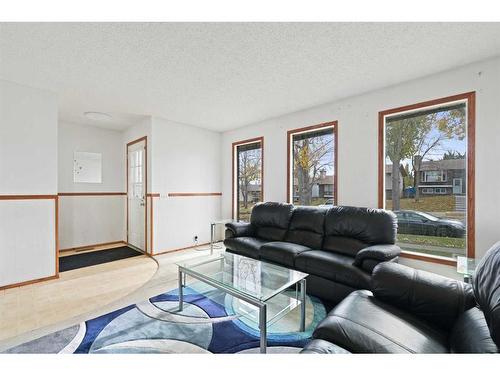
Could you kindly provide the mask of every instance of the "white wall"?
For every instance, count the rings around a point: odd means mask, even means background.
[[[500,174],[496,172],[500,158],[500,59],[494,59],[477,63],[457,69],[313,108],[297,112],[224,133],[222,143],[223,198],[222,211],[223,216],[231,216],[231,143],[239,140],[261,136],[265,136],[265,161],[264,172],[265,176],[264,199],[271,201],[286,201],[286,134],[287,130],[334,120],[338,120],[338,196],[340,205],[348,205],[377,207],[378,162],[377,158],[378,138],[378,112],[383,110],[470,91],[476,91],[476,255],[480,258],[490,246],[500,239],[498,228],[500,221],[500,195],[498,191],[500,184]],[[403,263],[452,276],[458,276],[451,267],[442,266],[404,259]]]
[[[210,241],[210,221],[220,218],[221,196],[168,197],[168,193],[177,192],[200,193],[208,193],[221,192],[221,134],[214,132],[158,118],[153,118],[152,151],[153,166],[152,171],[152,192],[160,193],[160,198],[154,198],[154,252],[157,253],[193,245],[193,236],[197,235],[200,244]]]
[[[58,149],[58,167],[59,171],[58,184],[60,193],[116,192],[125,192],[125,153],[122,148],[123,136],[122,132],[74,124],[60,121],[59,126]],[[101,196],[59,196],[59,230],[60,248],[63,249],[124,240],[126,236],[125,206],[126,196]],[[73,183],[73,155],[75,151],[93,152],[102,154],[102,183]]]
[[[0,195],[49,195],[53,196],[57,194],[57,96],[50,92],[0,80]],[[56,275],[55,199],[31,200],[0,200],[0,287],[3,286]]]
[[[58,188],[59,192],[125,192],[125,153],[122,146],[123,132],[84,125],[86,126],[60,121],[59,124],[58,147]],[[102,183],[73,183],[73,156],[75,151],[90,152],[102,154]]]

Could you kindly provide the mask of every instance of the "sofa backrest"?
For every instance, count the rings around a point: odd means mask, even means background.
[[[292,216],[289,227],[285,237],[285,241],[294,243],[306,246],[312,249],[321,249],[323,240],[325,215],[328,209],[323,207],[314,207],[298,206],[293,209]]]
[[[322,249],[344,254],[354,257],[360,250],[368,246],[376,244],[394,244],[396,240],[397,224],[397,220],[394,213],[381,209],[353,207],[347,206],[334,206],[328,210],[325,216],[324,239]]]
[[[473,278],[473,284],[475,299],[484,314],[491,336],[495,342],[500,348],[500,242],[497,243],[491,247],[482,259],[476,268]]]
[[[254,206],[252,210],[250,222],[255,229],[256,236],[260,238],[272,241],[283,241],[289,225],[293,209],[293,205],[287,203],[265,202],[263,203],[259,203]]]

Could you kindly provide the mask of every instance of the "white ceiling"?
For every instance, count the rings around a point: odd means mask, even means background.
[[[37,23],[0,24],[0,78],[56,91],[60,97],[60,119],[96,125],[82,117],[83,111],[100,111],[114,114],[114,121],[97,125],[118,129],[126,128],[145,115],[152,115],[215,130],[222,131],[437,72],[500,54],[500,23],[467,24],[377,23]]]

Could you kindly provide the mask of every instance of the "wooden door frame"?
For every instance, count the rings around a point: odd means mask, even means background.
[[[467,192],[466,196],[467,206],[467,257],[475,258],[475,130],[476,108],[476,91],[459,94],[440,98],[386,110],[379,112],[378,123],[378,204],[379,208],[384,208],[385,156],[385,120],[386,116],[401,112],[413,111],[427,107],[437,106],[451,102],[465,101],[467,108],[467,164],[466,168],[467,174],[467,179],[466,186]],[[423,254],[407,253],[403,252],[400,256],[408,258],[452,266],[456,266],[456,260]]]
[[[148,178],[147,140],[147,139],[147,135],[127,143],[126,148],[126,239],[127,245],[130,245],[129,240],[129,202],[128,204],[129,182],[128,176],[129,168],[129,162],[128,155],[129,147],[137,143],[144,141],[145,143],[145,159],[144,157],[145,165],[145,187],[144,191],[145,211],[144,219],[145,223],[144,242],[145,248],[144,253],[148,254],[147,226],[148,196],[148,186],[147,182]]]

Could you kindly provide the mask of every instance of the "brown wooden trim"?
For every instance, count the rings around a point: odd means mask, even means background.
[[[59,222],[59,199],[58,197],[54,200],[55,206],[55,276],[59,277],[59,228],[58,230]]]
[[[291,183],[290,179],[291,173],[291,139],[293,134],[311,131],[329,127],[332,127],[333,132],[334,136],[334,155],[333,153],[334,161],[334,177],[333,182],[334,186],[333,190],[334,194],[334,205],[338,205],[338,136],[338,121],[334,121],[326,122],[315,125],[294,129],[287,131],[287,202],[292,204],[291,193]]]
[[[378,205],[382,209],[385,205],[384,198],[384,169],[385,165],[384,144],[384,135],[385,117],[391,114],[408,111],[415,110],[426,107],[435,106],[446,103],[465,100],[467,103],[467,200],[467,257],[475,258],[475,128],[476,96],[474,91],[464,93],[436,99],[386,110],[379,112],[378,123]],[[424,254],[423,255],[405,252],[403,256],[415,259],[450,265],[456,265],[456,261],[444,260]]]
[[[104,246],[122,244],[126,245],[127,243],[126,241],[122,240],[118,241],[114,241],[110,242],[93,244],[82,246],[75,247],[71,248],[60,249],[59,252],[75,251],[82,250],[90,250],[97,247]]]
[[[174,193],[168,193],[168,196],[171,197],[184,197],[203,196],[222,196],[222,193],[220,192],[213,192],[201,193],[203,192],[195,193],[191,193],[178,192]]]
[[[235,217],[235,186],[238,182],[235,182],[235,155],[236,155],[235,151],[238,146],[245,144],[257,143],[261,143],[261,201],[264,201],[264,174],[265,176],[264,170],[265,166],[264,161],[264,136],[260,136],[262,137],[257,137],[239,141],[232,143],[232,180],[231,178],[232,186],[232,190],[231,199],[232,203],[231,212],[231,218],[234,219]]]
[[[128,194],[125,192],[64,192],[62,193],[58,193],[58,196],[125,196]]]
[[[186,250],[202,246],[206,246],[210,244],[210,242],[205,242],[207,243],[202,243],[195,246],[191,246],[180,248],[173,249],[161,251],[161,252],[153,254],[155,256],[179,251]]]
[[[147,193],[147,196],[150,197],[160,197],[160,193]]]
[[[467,132],[467,202],[467,256],[471,258],[475,258],[475,129],[476,107],[476,98],[475,91],[467,94],[468,121]]]
[[[384,139],[384,121],[385,115],[381,112],[379,112],[378,121],[378,208],[385,208],[384,199],[385,177],[385,161],[384,148],[385,144]]]
[[[57,199],[57,195],[0,195],[0,200],[44,200]]]
[[[8,285],[2,286],[0,286],[0,290],[10,289],[13,288],[20,287],[36,283],[57,279],[59,278],[59,274],[57,274],[50,276],[36,279]]]
[[[128,190],[129,186],[128,179],[129,166],[128,159],[128,150],[129,146],[133,145],[142,141],[146,142],[145,143],[145,219],[145,234],[144,232],[145,238],[145,247],[144,252],[147,253],[148,236],[147,225],[147,214],[148,202],[147,198],[148,184],[147,185],[148,177],[148,162],[147,155],[148,151],[147,144],[147,135],[127,143],[126,148],[126,197],[127,195],[126,204],[126,214],[127,212],[126,221],[126,240],[128,244],[129,238],[129,225],[128,227],[129,218]]]
[[[410,252],[403,251],[400,256],[404,258],[412,259],[417,260],[423,261],[456,267],[456,260],[436,256],[421,254]]]
[[[142,137],[127,143],[127,147],[140,142],[144,140],[147,142],[147,136],[144,136]]]
[[[154,217],[153,213],[154,207],[153,209],[154,203],[154,197],[153,195],[149,195],[150,201],[151,199],[150,212],[150,254],[152,254],[154,253],[153,246],[153,235]]]

